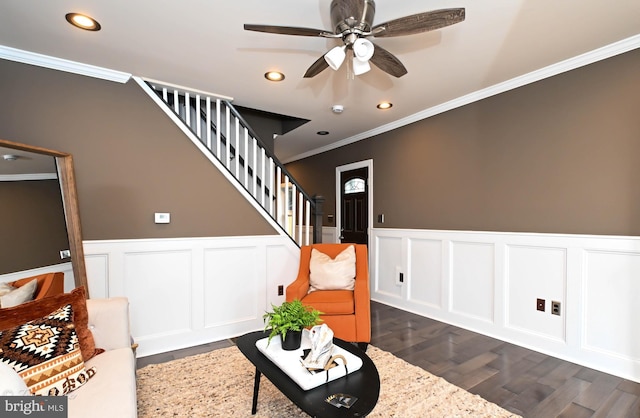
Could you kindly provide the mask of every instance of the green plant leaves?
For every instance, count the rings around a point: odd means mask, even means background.
[[[272,312],[268,312],[263,315],[263,319],[265,322],[265,331],[269,329],[271,330],[268,341],[268,344],[275,335],[280,334],[283,339],[288,331],[300,331],[305,328],[313,326],[317,324],[321,321],[320,316],[323,313],[304,304],[298,299],[288,302],[284,302],[279,306],[272,305]]]

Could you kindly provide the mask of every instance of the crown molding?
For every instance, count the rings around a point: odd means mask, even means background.
[[[130,79],[131,74],[105,68],[54,57],[0,45],[0,59],[8,60],[37,66],[62,71],[91,77],[121,83],[125,83]]]
[[[406,117],[359,134],[291,157],[283,160],[285,164],[325,152],[363,140],[407,125],[486,98],[569,71],[621,54],[640,48],[640,35],[636,35],[609,45],[540,69],[452,100],[411,115]]]

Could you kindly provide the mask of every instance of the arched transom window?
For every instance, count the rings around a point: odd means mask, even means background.
[[[346,194],[361,193],[365,191],[365,180],[361,178],[353,178],[345,183],[344,186],[344,193]]]

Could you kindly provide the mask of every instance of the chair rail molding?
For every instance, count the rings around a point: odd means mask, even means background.
[[[393,229],[372,229],[371,240],[371,283],[372,299],[408,311],[477,332],[588,367],[640,382],[640,335],[635,324],[640,315],[640,307],[635,299],[640,292],[640,237],[455,231]],[[538,311],[535,304],[538,298],[546,300],[546,311]],[[551,302],[560,302],[560,315],[552,314]]]

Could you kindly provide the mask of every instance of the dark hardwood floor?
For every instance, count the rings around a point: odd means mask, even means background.
[[[612,417],[640,418],[640,384],[568,362],[476,333],[378,303],[372,301],[372,345],[389,352],[472,393],[476,394],[512,412],[523,416],[544,418],[557,417],[579,418],[586,417]],[[178,350],[138,359],[138,367],[171,360],[233,345],[233,341],[225,340],[182,350]]]

